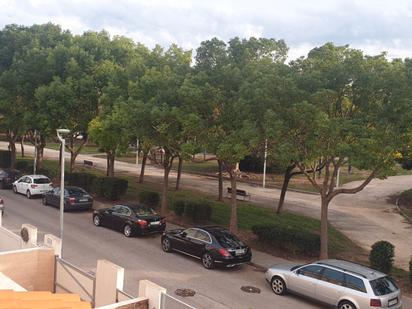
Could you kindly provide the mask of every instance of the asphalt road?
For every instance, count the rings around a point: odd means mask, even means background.
[[[295,296],[288,296],[280,297],[273,294],[265,280],[262,272],[249,265],[227,270],[223,269],[207,270],[203,268],[200,262],[177,253],[165,253],[160,249],[160,235],[154,235],[136,238],[126,238],[120,233],[92,225],[91,212],[78,212],[74,213],[65,213],[64,226],[64,241],[63,258],[87,271],[94,271],[97,259],[107,259],[125,268],[125,283],[124,290],[137,296],[138,280],[147,279],[167,288],[168,292],[173,295],[176,288],[189,288],[197,291],[194,297],[181,299],[197,308],[229,308],[244,309],[279,308],[285,309],[292,308],[323,308],[318,305],[301,299]],[[3,219],[3,225],[18,234],[23,223],[28,223],[37,226],[40,240],[47,232],[59,236],[59,210],[49,206],[43,206],[40,198],[29,200],[22,195],[15,195],[11,190],[0,190],[0,194],[4,198],[6,209]],[[245,285],[257,287],[261,290],[261,294],[251,294],[243,292],[240,288]]]

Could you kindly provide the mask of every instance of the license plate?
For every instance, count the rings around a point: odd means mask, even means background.
[[[86,198],[82,198],[84,199],[79,199],[79,202],[86,202],[89,200]]]
[[[237,255],[241,255],[245,253],[245,249],[238,249],[236,250],[235,251],[236,256]]]
[[[160,225],[160,221],[153,221],[155,222],[151,222],[150,225]]]
[[[392,306],[397,304],[398,303],[398,299],[396,298],[394,299],[392,299],[388,301],[388,306]]]

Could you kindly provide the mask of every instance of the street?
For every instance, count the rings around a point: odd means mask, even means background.
[[[222,269],[208,270],[204,269],[200,262],[177,253],[164,253],[160,247],[160,235],[156,235],[134,238],[126,238],[120,233],[108,229],[96,227],[92,223],[91,212],[65,212],[63,248],[63,258],[87,271],[95,271],[96,259],[107,259],[125,268],[125,290],[137,296],[138,280],[143,279],[148,279],[166,288],[170,294],[174,295],[174,291],[179,288],[189,288],[196,291],[195,297],[179,298],[197,308],[245,308],[249,309],[272,308],[322,308],[321,306],[291,295],[281,297],[274,295],[266,281],[262,272],[248,265],[232,269]],[[32,224],[38,228],[40,241],[46,232],[59,236],[59,210],[49,206],[43,206],[40,198],[29,200],[24,195],[16,195],[10,190],[1,190],[0,194],[4,198],[6,209],[3,219],[3,226],[18,234],[22,223]],[[249,294],[240,290],[241,286],[252,286],[257,287],[261,290],[261,294]]]

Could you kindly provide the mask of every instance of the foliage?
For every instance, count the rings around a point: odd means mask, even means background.
[[[305,232],[296,227],[287,226],[271,224],[258,224],[253,226],[252,227],[252,232],[258,236],[259,240],[273,246],[278,249],[285,250],[289,252],[311,256],[315,255],[319,252],[320,246],[320,238],[318,234]]]
[[[128,181],[122,178],[110,177],[97,177],[93,180],[92,187],[92,191],[99,197],[103,197],[110,200],[118,200],[122,195],[126,194],[128,186]]]
[[[0,150],[0,167],[5,168],[9,168],[11,163],[11,152],[9,151],[4,150]]]
[[[26,172],[28,170],[30,163],[28,161],[22,160],[18,160],[20,161],[17,161],[16,165],[16,169],[22,172]]]
[[[78,173],[67,173],[65,177],[66,177],[69,186],[76,186],[80,187],[89,192],[91,192],[93,188],[93,181],[95,180],[96,176],[92,174],[88,173],[82,173],[76,172]]]
[[[156,192],[143,190],[139,192],[138,197],[139,202],[147,206],[157,208],[159,205],[160,200],[160,196],[159,193]]]
[[[198,201],[190,200],[184,200],[178,199],[173,204],[173,208],[176,215],[185,217],[196,223],[205,222],[209,221],[211,219],[213,210],[209,202],[205,200],[196,200]]]
[[[372,249],[370,253],[369,260],[372,268],[376,269],[385,273],[389,273],[393,267],[394,259],[394,246],[390,243],[386,241],[378,241],[372,245]]]

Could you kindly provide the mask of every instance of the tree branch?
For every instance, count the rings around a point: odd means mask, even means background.
[[[303,165],[297,162],[295,162],[296,165],[307,178],[316,189],[317,189],[320,193],[322,189],[321,188],[314,178],[311,177],[310,173],[308,173]]]

